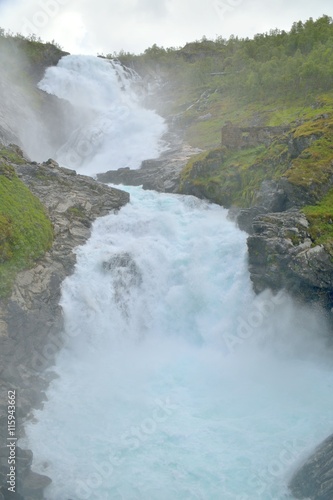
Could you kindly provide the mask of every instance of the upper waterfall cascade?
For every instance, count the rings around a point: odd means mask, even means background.
[[[124,67],[118,61],[110,61],[100,58],[85,56],[64,56],[56,67],[48,68],[43,79],[39,84],[40,89],[69,102],[71,106],[71,133],[67,141],[56,153],[55,159],[64,166],[74,169],[83,174],[91,175],[124,167],[139,168],[143,160],[156,157],[164,146],[161,138],[167,129],[163,119],[153,111],[145,109],[141,106],[133,85],[140,78],[135,72]]]

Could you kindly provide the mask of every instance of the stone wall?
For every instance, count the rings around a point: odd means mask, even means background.
[[[257,146],[263,144],[268,146],[271,143],[275,136],[280,135],[288,131],[289,127],[239,127],[229,122],[222,128],[221,135],[222,146],[223,146],[229,149],[236,150]]]

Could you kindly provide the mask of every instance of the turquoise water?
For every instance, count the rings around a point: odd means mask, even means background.
[[[56,370],[59,376],[50,386],[44,409],[35,413],[37,422],[28,424],[26,443],[34,452],[34,469],[50,476],[54,481],[47,491],[48,500],[82,499],[165,500],[279,500],[292,498],[286,489],[290,474],[319,441],[332,432],[333,410],[333,391],[332,354],[326,346],[326,326],[322,316],[295,304],[284,292],[274,296],[267,292],[258,297],[253,294],[247,269],[246,234],[238,230],[221,207],[189,197],[153,193],[130,187],[131,202],[116,215],[111,214],[98,220],[86,245],[77,249],[77,270],[63,284],[62,305],[65,317],[65,347],[58,356]]]

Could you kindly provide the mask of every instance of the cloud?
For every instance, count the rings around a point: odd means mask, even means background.
[[[111,53],[122,49],[133,52],[141,52],[146,48],[154,44],[165,46],[183,46],[186,42],[199,39],[204,35],[211,39],[220,36],[227,38],[232,34],[244,37],[276,28],[288,30],[294,21],[305,20],[310,17],[317,18],[331,11],[331,0],[319,0],[315,3],[311,0],[281,0],[277,2],[273,0],[203,0],[125,0],[121,2],[114,0],[42,0],[11,0],[11,2],[0,0],[1,26],[25,34],[33,32],[45,40],[55,40],[72,53]]]
[[[168,15],[168,1],[160,1],[156,2],[156,0],[137,0],[136,9],[135,7],[135,12],[143,17],[145,17],[148,19],[157,20],[163,17]]]

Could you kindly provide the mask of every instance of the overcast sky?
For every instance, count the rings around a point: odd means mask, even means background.
[[[152,0],[0,0],[0,27],[25,34],[34,33],[46,41],[56,40],[67,52],[84,54],[111,53],[122,50],[139,53],[155,43],[160,46],[169,47],[181,47],[187,42],[200,39],[204,36],[214,39],[218,36],[227,38],[232,34],[245,37],[277,28],[289,30],[294,21],[305,20],[311,17],[315,19],[325,14],[333,17],[333,0]]]

